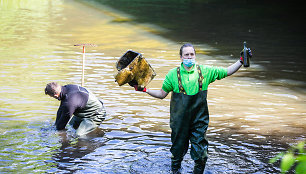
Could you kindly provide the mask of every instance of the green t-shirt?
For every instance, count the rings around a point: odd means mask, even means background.
[[[195,64],[193,67],[190,71],[187,71],[184,67],[182,63],[181,64],[180,71],[181,75],[182,85],[186,91],[187,95],[193,95],[197,94],[199,90],[199,86],[198,82],[199,74]],[[227,75],[227,69],[222,67],[215,67],[211,66],[199,65],[202,72],[203,78],[204,76],[202,90],[207,90],[209,84],[213,82],[217,79],[219,80],[226,77]],[[177,68],[173,68],[167,74],[163,83],[162,89],[166,92],[168,93],[172,91],[176,93],[179,93],[179,87],[177,73]]]

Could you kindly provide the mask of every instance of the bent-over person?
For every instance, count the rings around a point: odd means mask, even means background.
[[[97,98],[94,94],[85,88],[77,85],[67,84],[69,85],[62,86],[55,82],[47,83],[45,90],[45,94],[50,96],[61,101],[57,114],[55,125],[57,130],[64,130],[68,122],[76,130],[76,134],[79,136],[85,135],[93,131],[104,121],[106,114],[105,108],[104,107],[102,101]]]

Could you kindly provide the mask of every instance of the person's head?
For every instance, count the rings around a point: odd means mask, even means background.
[[[180,49],[180,52],[179,53],[181,57],[183,56],[184,48],[189,47],[191,47],[193,49],[194,53],[195,56],[196,52],[193,45],[191,43],[187,43],[183,45],[182,45]]]
[[[188,43],[187,43],[183,45],[182,45],[180,49],[180,56],[181,60],[185,66],[187,66],[189,68],[193,66],[195,64],[196,52],[192,44]]]
[[[59,99],[60,94],[61,90],[61,85],[59,85],[59,84],[55,82],[50,82],[52,83],[48,83],[46,86],[45,90],[45,94],[50,96],[51,97],[56,98],[54,99]]]

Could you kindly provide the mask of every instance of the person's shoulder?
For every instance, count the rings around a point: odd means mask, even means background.
[[[179,67],[175,67],[171,69],[170,68],[169,72],[177,71],[177,68]]]
[[[67,87],[78,87],[78,85],[72,84],[68,84],[63,86]]]
[[[65,89],[66,93],[69,93],[67,94],[71,95],[75,93],[79,92],[79,86],[77,85],[72,84],[68,84],[62,87],[66,88]]]
[[[211,65],[199,65],[201,69],[218,69],[223,67],[219,67]]]
[[[198,65],[203,72],[203,70],[207,70],[211,68],[213,67],[209,65]]]
[[[208,65],[204,65],[200,64],[197,66],[200,66],[202,68],[209,68],[213,66]]]
[[[70,84],[66,84],[66,85],[61,86],[66,89],[67,91],[71,91],[70,90],[75,88],[75,85]]]
[[[176,74],[177,70],[178,67],[176,67],[171,69],[170,69],[167,74],[167,76],[171,76],[175,74]]]
[[[227,74],[227,69],[223,67],[217,66],[206,65],[202,65],[201,69],[202,73],[217,74],[225,74],[226,77]]]

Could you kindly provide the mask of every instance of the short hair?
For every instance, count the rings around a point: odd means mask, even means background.
[[[58,93],[58,88],[61,86],[59,84],[55,82],[50,82],[52,83],[48,83],[46,86],[45,90],[45,94],[48,95],[53,96]]]
[[[183,48],[187,47],[191,47],[195,50],[194,51],[196,55],[196,52],[193,45],[191,43],[187,43],[183,45],[182,45],[180,49],[180,52],[179,53],[181,57],[182,55]]]

